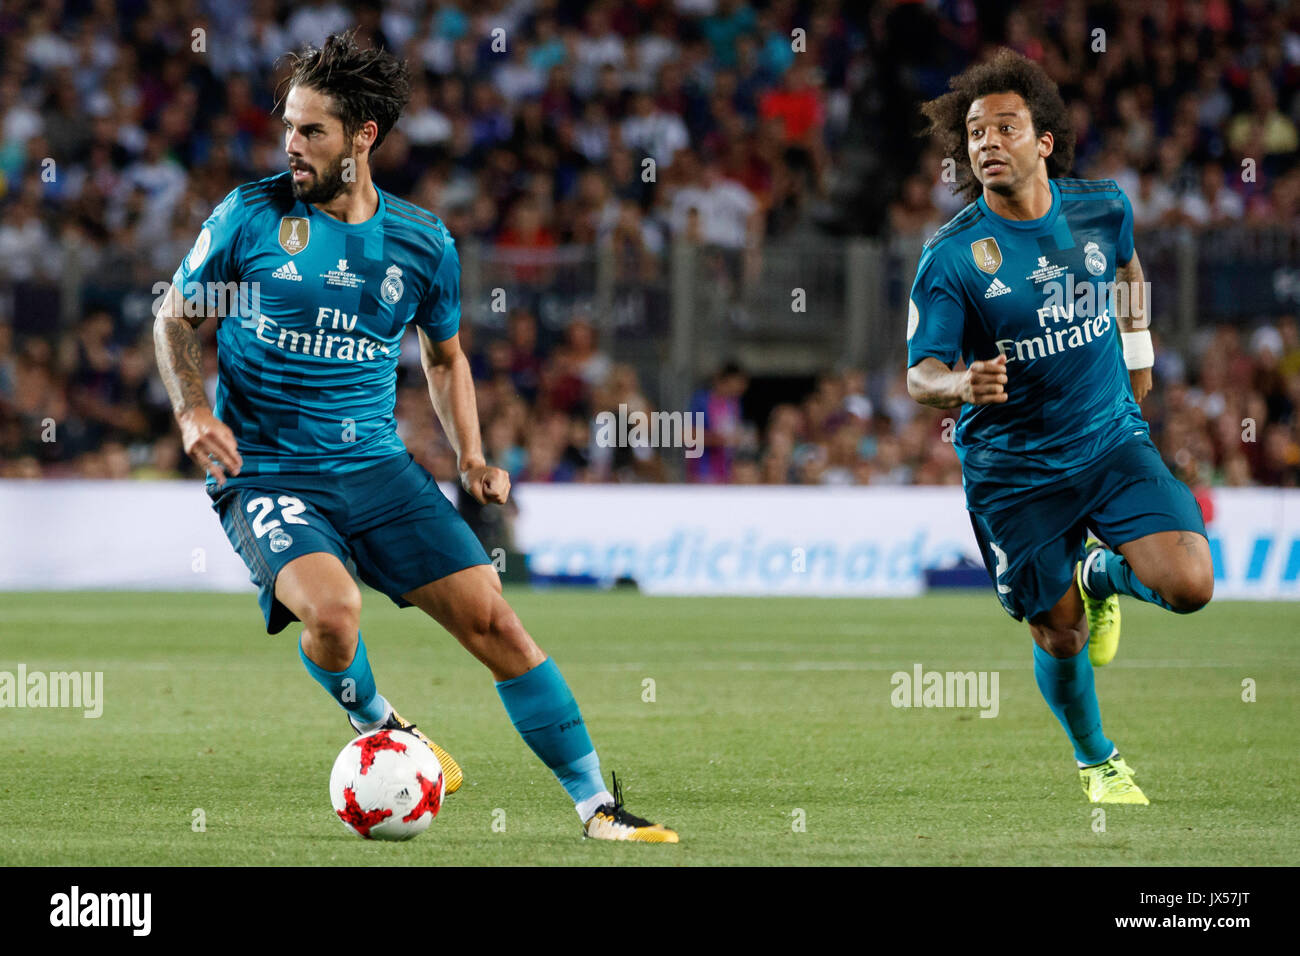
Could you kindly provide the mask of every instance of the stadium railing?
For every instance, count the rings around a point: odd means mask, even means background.
[[[918,237],[841,239],[816,235],[770,241],[755,250],[731,250],[674,240],[657,258],[649,275],[628,267],[607,242],[517,251],[470,239],[461,242],[463,303],[482,340],[505,332],[510,309],[520,305],[532,311],[549,339],[558,339],[573,317],[586,317],[600,333],[602,349],[637,367],[646,390],[665,408],[685,408],[692,390],[725,360],[735,359],[755,373],[808,374],[833,367],[898,368],[905,362],[905,320],[908,296],[923,241]],[[1210,230],[1158,229],[1138,233],[1137,244],[1152,291],[1153,326],[1169,346],[1186,347],[1199,325],[1267,320],[1300,310],[1300,225],[1253,227],[1235,224]],[[176,238],[146,257],[120,249],[65,249],[56,275],[16,281],[0,270],[0,318],[10,318],[18,335],[66,333],[90,308],[105,307],[118,317],[121,339],[147,332],[159,284],[169,280],[171,264],[185,254],[184,242]]]

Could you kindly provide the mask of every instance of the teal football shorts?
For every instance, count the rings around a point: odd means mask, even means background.
[[[257,587],[268,634],[278,633],[298,618],[274,596],[277,575],[292,560],[317,551],[334,554],[346,565],[351,559],[361,580],[387,595],[401,608],[410,605],[401,595],[470,566],[490,563],[482,545],[426,469],[406,452],[368,467],[343,473],[257,475],[230,477],[222,487],[209,486],[209,493],[227,536],[250,571],[251,580]]]

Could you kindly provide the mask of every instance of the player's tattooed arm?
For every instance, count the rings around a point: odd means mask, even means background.
[[[1130,262],[1116,266],[1115,294],[1116,320],[1121,333],[1149,331],[1148,298],[1148,288],[1138,254],[1135,249]],[[1152,389],[1152,369],[1149,367],[1129,370],[1130,382],[1135,399],[1140,403]]]
[[[224,484],[226,474],[238,474],[242,461],[233,432],[213,414],[204,390],[201,354],[196,328],[204,321],[205,316],[187,317],[179,291],[173,286],[164,297],[154,324],[155,353],[160,375],[169,396],[179,426],[185,453],[215,478],[219,485]]]
[[[927,356],[908,370],[907,383],[909,394],[920,403],[940,408],[949,408],[964,404],[1000,404],[1008,400],[1005,386],[1008,380],[1005,355],[1000,355],[995,359],[975,361],[965,370],[955,371],[936,358]]]
[[[154,336],[156,356],[160,373],[177,416],[189,410],[209,408],[203,386],[200,346],[196,330],[203,320],[204,316],[189,317],[185,315],[179,291],[173,285],[164,297],[154,324]]]
[[[421,360],[425,373],[434,410],[457,455],[462,486],[480,503],[505,503],[509,492],[510,482],[508,472],[487,464],[482,451],[481,438],[473,380],[468,360],[459,346],[458,335],[440,342],[433,342],[422,329],[417,329],[421,346]]]

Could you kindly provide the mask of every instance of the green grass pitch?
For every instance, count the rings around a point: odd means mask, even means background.
[[[366,591],[362,627],[381,691],[459,758],[467,778],[426,834],[406,844],[370,844],[347,833],[332,813],[327,792],[329,766],[349,735],[342,713],[301,670],[293,629],[266,637],[252,594],[64,593],[0,595],[0,671],[103,671],[105,704],[99,720],[65,709],[1,709],[3,772],[0,776],[0,865],[489,864],[1282,865],[1300,857],[1295,749],[1300,681],[1296,605],[1223,602],[1185,618],[1127,601],[1119,658],[1097,676],[1105,728],[1135,769],[1152,806],[1106,808],[1104,833],[1079,787],[1068,743],[1034,686],[1028,634],[986,592],[907,600],[667,599],[629,593],[511,590],[506,594],[541,645],[554,656],[578,698],[606,772],[619,772],[631,811],[680,829],[677,847],[586,842],[567,796],[512,730],[486,671],[429,619]],[[996,670],[1000,678],[1000,713],[986,720],[972,710],[893,708],[890,675],[918,664],[937,671]],[[1256,701],[1242,701],[1247,678],[1255,682]],[[207,829],[191,826],[200,807]]]

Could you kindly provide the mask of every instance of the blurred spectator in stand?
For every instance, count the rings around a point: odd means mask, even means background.
[[[742,434],[742,418],[741,399],[748,386],[748,378],[736,363],[727,363],[716,374],[710,387],[696,393],[689,410],[694,417],[692,421],[702,424],[702,435],[697,436],[704,450],[698,458],[687,458],[687,478],[694,482],[725,483],[730,479],[731,464]]]

